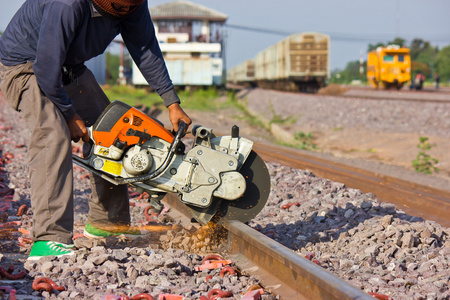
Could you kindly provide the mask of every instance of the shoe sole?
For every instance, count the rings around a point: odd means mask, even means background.
[[[128,238],[135,238],[142,235],[142,233],[140,234],[123,234],[125,233],[114,234],[106,236],[99,236],[91,234],[85,230],[84,231],[83,235],[88,238],[95,239],[101,239],[105,238],[110,237],[124,236]]]
[[[108,237],[109,236],[99,236],[88,233],[86,230],[84,230],[83,235],[88,238],[95,239],[100,239]],[[112,234],[111,236],[113,236]]]
[[[71,253],[69,253],[60,255],[56,255],[40,256],[36,256],[28,257],[27,260],[32,261],[38,260],[45,257],[56,257],[60,258],[58,257],[71,256],[76,254],[73,252]]]

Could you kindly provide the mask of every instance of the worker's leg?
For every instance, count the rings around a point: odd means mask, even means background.
[[[119,225],[128,225],[130,220],[128,190],[127,185],[123,185],[117,186],[107,181],[96,175],[90,173],[90,177],[92,192],[89,202],[90,211],[88,217],[88,223],[98,228],[107,230]],[[94,77],[90,70],[86,70],[78,79],[77,81],[65,86],[65,88],[69,95],[77,112],[86,123],[86,126],[92,126],[103,111],[110,103],[108,99]]]
[[[66,122],[58,108],[48,99],[41,92],[32,69],[32,62],[23,65],[12,67],[7,67],[5,71],[1,73],[2,77],[1,88],[6,98],[12,107],[18,108],[27,126],[31,132],[30,142],[28,147],[28,158],[30,170],[31,196],[31,203],[33,211],[33,228],[32,233],[34,241],[55,241],[68,244],[72,244],[73,228],[73,183],[70,134]]]

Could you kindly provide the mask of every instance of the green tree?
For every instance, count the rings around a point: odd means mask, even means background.
[[[372,51],[378,48],[379,47],[385,47],[389,45],[397,45],[401,47],[405,46],[405,39],[399,38],[401,37],[396,37],[394,40],[389,42],[385,43],[380,42],[376,44],[369,44],[368,47],[368,52]]]
[[[429,76],[431,72],[431,70],[428,64],[421,62],[416,61],[412,61],[411,66],[411,75],[414,79],[419,72],[425,75],[425,76]]]
[[[345,69],[343,70],[336,70],[332,72],[330,82],[332,83],[347,84],[351,82],[353,80],[360,80],[365,81],[366,79],[366,62],[363,63],[363,67],[364,69],[362,75],[360,73],[360,63],[357,59],[357,61],[352,61],[348,63],[347,64]],[[340,74],[337,76],[335,75]]]
[[[429,44],[424,48],[418,54],[415,60],[416,62],[424,64],[428,66],[424,72],[425,77],[433,77],[434,67],[435,69],[434,63],[437,53],[439,52],[438,47],[433,47]],[[415,72],[414,68],[412,68],[412,72],[414,73]]]
[[[441,81],[446,80],[450,80],[450,46],[448,46],[443,48],[436,54],[435,61],[435,68],[438,73],[439,73],[441,80]]]
[[[399,38],[401,37],[397,37],[392,41],[387,43],[389,44],[386,45],[397,45],[401,47],[405,46],[405,39]]]
[[[117,83],[117,80],[119,76],[119,71],[120,59],[119,55],[111,54],[110,52],[106,52],[107,75],[107,83],[113,85]]]
[[[377,49],[379,47],[384,47],[385,45],[386,44],[380,42],[376,44],[369,44],[368,47],[368,52],[370,52]]]
[[[411,60],[413,61],[417,61],[418,57],[419,59],[420,54],[426,51],[431,47],[429,42],[421,39],[414,39],[411,43],[409,49],[410,47],[410,52]]]
[[[107,83],[111,85],[119,84],[118,83],[119,74],[120,60],[120,55],[116,54],[114,54],[108,51],[106,53],[107,75]],[[132,67],[132,60],[130,55],[128,54],[124,54],[123,61],[123,65],[125,69],[131,69]]]

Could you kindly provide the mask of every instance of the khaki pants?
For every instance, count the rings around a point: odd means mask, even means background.
[[[29,62],[22,65],[7,67],[0,64],[0,88],[9,104],[21,114],[31,134],[28,151],[28,161],[30,169],[31,195],[31,203],[33,211],[33,240],[49,240],[72,244],[74,216],[73,183],[72,145],[67,124],[60,111],[40,90],[33,71],[33,64]],[[130,221],[128,191],[126,185],[116,186],[91,173],[90,180],[92,191],[89,201],[89,207],[88,222],[96,227],[103,228],[110,228],[115,225],[128,225]],[[100,114],[109,103],[109,101],[90,71],[86,70],[78,79],[78,81],[64,86],[77,112],[85,121],[87,126],[93,125]]]

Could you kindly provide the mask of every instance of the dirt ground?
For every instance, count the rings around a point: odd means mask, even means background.
[[[330,131],[314,132],[318,137],[316,141],[320,149],[325,152],[328,152],[337,157],[355,158],[371,160],[373,161],[400,166],[413,171],[412,162],[416,158],[419,151],[417,147],[418,142],[416,134],[398,133],[376,133],[368,131],[349,129],[340,131]],[[448,159],[450,146],[450,139],[433,136],[429,136],[433,148],[428,153],[435,158],[441,158],[438,166],[440,169],[438,175],[443,177],[450,178],[450,167]]]
[[[317,137],[316,141],[322,151],[329,153],[337,157],[355,158],[369,160],[375,162],[403,167],[408,170],[413,170],[412,161],[417,158],[419,152],[417,134],[405,133],[395,133],[387,131],[377,132],[359,129],[346,128],[345,130],[314,131]],[[370,88],[356,88],[346,87],[343,95],[350,96],[362,96],[367,95],[376,99],[382,99],[386,97],[404,99],[412,99],[420,101],[424,99],[432,99],[437,102],[440,101],[448,101],[450,96],[449,91],[446,87],[440,93],[432,88],[429,88],[421,93],[412,93],[406,89],[393,93],[392,91],[374,90]],[[432,148],[427,152],[434,158],[439,158],[438,168],[441,170],[433,175],[443,178],[450,179],[450,138],[435,135],[427,135]]]

